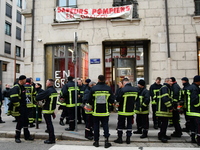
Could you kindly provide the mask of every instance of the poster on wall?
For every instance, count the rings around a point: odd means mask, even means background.
[[[56,21],[61,22],[71,21],[82,20],[88,20],[101,18],[117,18],[119,17],[124,19],[131,20],[132,18],[133,5],[127,5],[125,6],[116,7],[106,8],[99,8],[95,9],[87,8],[84,9],[82,8],[61,7],[56,7],[55,12],[56,10]]]

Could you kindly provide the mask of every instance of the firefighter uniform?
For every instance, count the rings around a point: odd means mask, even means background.
[[[158,139],[165,143],[166,141],[167,143],[168,139],[170,139],[166,134],[168,123],[168,118],[171,117],[172,117],[172,100],[170,96],[170,85],[168,83],[164,83],[159,92],[159,100],[157,102],[157,107],[156,116],[160,118],[159,119],[161,123],[160,128],[160,132],[158,134]],[[169,79],[168,80],[169,82]]]
[[[75,100],[75,90],[77,90],[77,94],[79,94],[79,90],[78,86],[76,87],[75,88],[75,83],[73,80],[72,82],[73,78],[74,77],[68,77],[68,83],[64,85],[62,89],[61,88],[60,98],[64,98],[65,100],[66,105],[69,119],[69,128],[64,129],[67,131],[74,131],[75,129],[75,105],[76,107]]]
[[[29,123],[30,127],[35,127],[35,125],[33,124],[35,120],[35,113],[36,113],[35,109],[36,105],[33,103],[35,103],[34,101],[35,97],[35,93],[34,88],[30,83],[31,82],[29,78],[26,79],[26,84],[24,85],[25,89],[26,96],[26,100],[28,111],[28,115]]]
[[[187,77],[184,77],[181,79],[183,83],[183,89],[181,91],[181,97],[180,106],[184,107],[183,108],[183,112],[185,116],[185,122],[186,120],[185,126],[186,127],[182,129],[182,131],[189,132],[190,130],[190,120],[186,114],[186,106],[188,95],[188,91],[189,85],[190,87],[189,81]]]
[[[40,100],[41,104],[43,104],[41,105],[38,104],[37,108],[38,106],[37,110],[38,108],[37,112],[38,118],[38,122],[41,123],[42,121],[42,107],[44,106],[41,106],[44,105],[44,101],[46,100]],[[34,86],[39,85],[40,87],[35,88],[35,95],[37,95],[45,90],[41,89],[42,86],[41,85],[41,84],[36,83],[37,84]]]
[[[174,77],[171,77],[170,79],[173,83],[171,87],[171,95],[173,107],[173,111],[172,114],[173,112],[172,120],[175,130],[171,135],[173,137],[181,137],[182,133],[182,130],[180,124],[180,117],[179,112],[177,108],[178,106],[179,101],[180,103],[181,94],[181,90],[180,86],[176,83],[176,81]]]
[[[158,117],[156,117],[156,107],[158,106],[156,106],[158,99],[159,91],[162,86],[161,84],[157,84],[155,81],[155,83],[151,85],[149,90],[151,99],[152,109],[152,117],[153,121],[154,129],[158,129],[159,124]]]
[[[26,80],[26,76],[22,75],[19,78],[19,83],[16,83],[12,89],[11,88],[10,95],[10,100],[11,102],[9,108],[8,115],[11,115],[16,118],[17,122],[16,127],[15,142],[17,143],[21,143],[20,136],[22,127],[24,130],[24,136],[25,140],[33,140],[33,139],[30,135],[30,133],[28,129],[28,112],[26,104],[26,96],[25,89],[23,84],[25,84]]]
[[[125,121],[127,120],[126,130],[127,128],[126,135],[126,143],[129,144],[130,144],[130,138],[132,134],[132,127],[134,111],[134,105],[136,100],[138,96],[138,90],[136,87],[132,87],[131,83],[128,83],[128,80],[127,80],[124,87],[119,90],[119,93],[117,93],[117,97],[116,98],[117,102],[119,102],[118,113],[118,118],[117,129],[118,137],[114,142],[119,144],[123,143],[122,137],[123,133],[123,129],[125,129]],[[125,82],[124,80],[123,82]]]
[[[55,138],[54,129],[51,117],[52,117],[53,114],[54,116],[54,110],[56,109],[56,105],[58,93],[57,92],[53,86],[53,82],[54,83],[52,79],[48,79],[46,84],[50,83],[48,84],[50,85],[48,85],[46,90],[42,92],[39,93],[36,97],[36,101],[39,101],[45,99],[45,105],[44,103],[42,111],[47,127],[47,129],[49,133],[49,139],[44,141],[45,144],[50,144],[55,143]]]
[[[145,85],[145,81],[143,80],[139,80],[138,85],[138,91],[139,91],[138,95],[138,99],[136,101],[136,106],[135,111],[136,115],[137,131],[133,132],[136,133],[140,133],[138,134],[142,133],[143,134],[139,137],[141,138],[146,138],[148,133],[149,125],[149,108],[150,98],[149,91],[144,87]]]
[[[200,76],[195,76],[194,78],[194,82],[189,87],[187,92],[188,98],[186,100],[186,114],[189,118],[190,119],[190,123],[191,139],[193,143],[197,143],[200,147],[200,99],[199,101],[200,91],[199,87],[200,83]]]
[[[99,147],[99,136],[100,136],[99,132],[100,120],[103,127],[104,133],[104,137],[106,138],[104,147],[107,148],[111,146],[111,145],[108,141],[109,135],[110,137],[108,124],[109,120],[109,103],[113,104],[114,100],[114,96],[113,95],[112,90],[109,86],[105,84],[105,78],[103,75],[99,75],[98,77],[99,81],[96,85],[92,87],[89,96],[88,101],[91,106],[92,104],[93,110],[93,114],[94,132],[94,141],[96,141],[92,144],[96,147]]]

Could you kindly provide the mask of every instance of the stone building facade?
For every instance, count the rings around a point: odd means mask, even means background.
[[[199,52],[200,46],[199,42],[200,31],[199,0],[176,0],[172,1],[164,0],[96,0],[92,1],[86,0],[40,0],[42,1],[27,0],[27,6],[23,13],[26,18],[26,30],[25,34],[26,56],[24,61],[25,69],[25,75],[33,77],[43,84],[44,84],[47,78],[55,78],[57,87],[61,86],[66,76],[70,75],[75,76],[73,61],[74,41],[74,33],[76,32],[78,36],[77,55],[77,76],[84,79],[89,78],[96,81],[99,74],[106,74],[107,83],[116,88],[116,84],[122,77],[129,77],[134,85],[138,79],[144,78],[148,84],[152,84],[157,76],[163,78],[174,76],[180,84],[180,78],[186,76],[192,81],[193,76],[199,74]],[[59,21],[56,17],[56,6],[64,7],[65,6],[80,9],[98,9],[118,7],[131,4],[132,8],[132,19],[127,19],[115,17],[113,18],[94,18],[86,20],[79,19],[67,21]],[[31,10],[35,4],[34,14]],[[34,38],[31,38],[32,30],[34,33]],[[32,21],[34,23],[34,31],[33,28]],[[31,46],[32,40],[34,44]]]

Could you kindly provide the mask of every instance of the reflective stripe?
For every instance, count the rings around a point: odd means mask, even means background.
[[[167,111],[169,112],[159,111],[160,112],[156,111],[156,116],[165,117],[172,117],[172,112],[171,112]]]
[[[55,111],[53,110],[49,111],[51,110],[42,110],[42,113],[47,114],[51,114]]]
[[[186,112],[186,115],[191,116],[193,116],[200,117],[200,113],[192,112]]]
[[[138,114],[148,114],[150,112],[148,110],[144,111],[141,111],[135,110],[135,113]]]
[[[129,116],[131,116],[135,114],[135,112],[126,112],[118,111],[118,115]]]
[[[76,105],[77,104],[73,104],[72,99],[72,91],[76,91],[75,90],[79,91],[79,87],[74,88],[76,87],[70,87],[68,88],[69,96],[69,104],[66,104],[66,107],[75,107]],[[76,94],[75,96],[77,96]]]

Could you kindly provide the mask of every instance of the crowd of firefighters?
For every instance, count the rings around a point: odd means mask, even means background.
[[[29,131],[27,126],[34,127],[35,118],[37,113],[37,117],[36,121],[42,122],[42,112],[48,129],[45,132],[49,133],[49,139],[45,140],[44,143],[49,144],[55,143],[54,126],[53,128],[52,117],[55,118],[54,110],[56,109],[56,105],[60,105],[59,107],[62,111],[59,124],[63,126],[69,123],[69,127],[64,130],[69,131],[75,131],[75,114],[77,114],[78,124],[84,121],[85,123],[85,139],[94,140],[93,146],[99,147],[99,129],[101,125],[104,131],[105,143],[104,147],[107,148],[111,146],[109,139],[109,118],[110,112],[113,106],[117,108],[118,117],[117,128],[117,139],[113,142],[121,144],[123,143],[123,131],[126,130],[126,143],[130,144],[132,134],[141,134],[140,138],[144,138],[148,137],[149,121],[149,107],[152,106],[152,116],[154,129],[160,129],[158,135],[158,139],[165,143],[173,137],[181,138],[183,132],[190,132],[191,142],[196,143],[200,146],[200,102],[199,98],[200,92],[199,88],[200,82],[200,76],[196,76],[193,78],[193,82],[190,86],[187,76],[181,79],[183,86],[182,90],[174,77],[166,78],[163,85],[161,83],[161,78],[157,77],[154,84],[150,86],[149,90],[146,89],[146,84],[144,80],[139,80],[137,86],[133,86],[127,77],[118,83],[118,88],[114,95],[111,87],[106,84],[104,75],[99,75],[97,84],[89,79],[85,79],[85,85],[80,78],[75,81],[73,77],[69,76],[59,95],[54,86],[54,80],[50,79],[46,80],[46,90],[42,90],[41,83],[33,84],[30,79],[23,75],[21,75],[18,80],[10,91],[10,99],[9,108],[7,114],[15,117],[17,122],[15,139],[16,143],[21,143],[20,136],[22,127],[24,130],[24,136],[25,140],[34,140]],[[186,127],[182,129],[180,125],[179,107],[182,107],[186,122]],[[166,133],[168,126],[173,126],[175,130],[169,137]],[[135,113],[136,114],[137,131],[132,131],[132,127]]]

